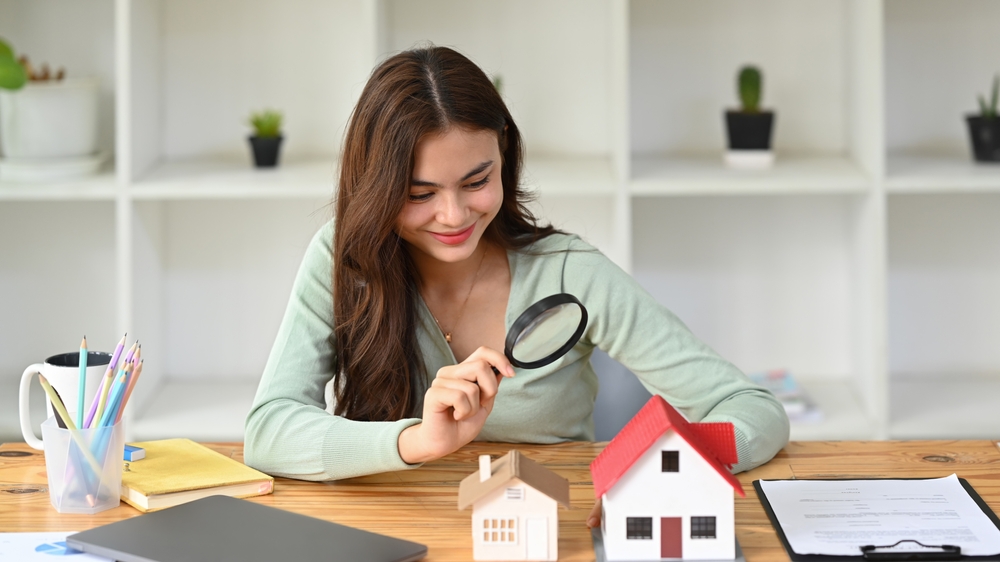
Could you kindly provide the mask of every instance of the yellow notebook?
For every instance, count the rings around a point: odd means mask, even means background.
[[[122,473],[121,499],[141,511],[154,511],[213,495],[224,495],[241,498],[267,494],[273,491],[273,477],[258,471],[188,439],[169,439],[132,444],[145,449],[147,455],[143,459],[128,463],[128,470]]]

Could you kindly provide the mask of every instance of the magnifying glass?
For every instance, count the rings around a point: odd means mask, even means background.
[[[567,293],[559,293],[540,300],[523,312],[512,325],[506,337],[504,353],[510,362],[517,367],[529,369],[539,368],[552,363],[567,353],[579,340],[587,326],[588,316],[586,308],[576,297]]]

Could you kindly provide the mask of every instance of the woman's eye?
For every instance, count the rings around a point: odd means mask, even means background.
[[[475,188],[479,188],[485,186],[489,181],[491,176],[487,176],[482,179],[473,183],[469,184],[470,187]]]
[[[418,202],[428,200],[432,195],[432,193],[428,192],[427,193],[415,194],[409,194],[409,200],[411,201]]]

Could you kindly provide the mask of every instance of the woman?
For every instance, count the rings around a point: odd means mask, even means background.
[[[451,453],[472,440],[542,443],[594,439],[592,411],[599,384],[588,359],[597,346],[635,372],[644,385],[696,421],[729,421],[734,423],[739,461],[734,470],[744,470],[767,461],[788,441],[788,421],[779,402],[703,344],[678,320],[602,254],[576,237],[537,225],[525,206],[526,194],[519,186],[522,150],[518,129],[487,76],[473,63],[451,49],[437,47],[400,53],[381,64],[372,74],[353,113],[345,140],[334,221],[318,232],[308,249],[246,425],[246,463],[271,474],[309,480],[327,480],[409,468]],[[591,320],[580,342],[561,360],[538,370],[515,370],[502,353],[507,326],[534,301],[559,292],[572,293],[587,306]],[[334,416],[326,412],[325,387],[332,379]]]

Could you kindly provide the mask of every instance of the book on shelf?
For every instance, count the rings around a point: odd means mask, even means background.
[[[767,389],[777,398],[784,408],[791,422],[820,422],[823,418],[823,412],[799,384],[788,369],[776,369],[768,371],[750,374],[751,381]]]
[[[122,474],[121,499],[142,512],[153,511],[170,507],[212,495],[223,495],[240,498],[269,494],[273,491],[274,478],[188,439],[166,439],[132,444],[145,450],[146,456],[141,460],[130,462]]]

